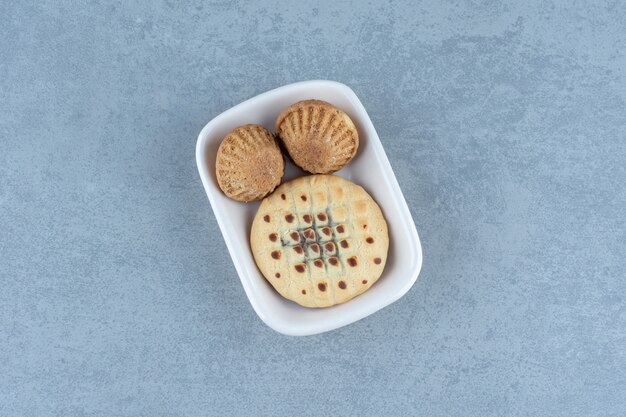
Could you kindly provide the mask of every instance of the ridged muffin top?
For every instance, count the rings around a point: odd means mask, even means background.
[[[359,143],[358,131],[350,118],[346,113],[329,103],[319,100],[304,100],[291,105],[280,114],[276,122],[276,132],[278,136],[294,163],[304,170],[312,173],[327,174],[337,171],[347,164],[356,154]]]

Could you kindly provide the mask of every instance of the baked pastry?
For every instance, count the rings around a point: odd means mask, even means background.
[[[378,205],[362,187],[340,177],[328,175],[312,175],[298,178],[283,184],[262,202],[252,224],[250,240],[253,256],[261,272],[269,282],[282,296],[307,307],[326,307],[345,302],[362,293],[378,280],[385,266],[389,242],[387,224]]]
[[[223,140],[217,152],[216,165],[216,174],[219,187],[229,197],[235,200],[245,202],[260,200],[271,192],[280,184],[284,171],[284,159],[275,137],[270,131],[259,125],[250,124],[238,127],[229,133]]]
[[[348,115],[341,110],[326,102],[318,100],[305,100],[294,104],[285,109],[279,116],[276,122],[276,132],[294,163],[304,170],[313,173],[327,174],[337,171],[347,164],[355,155],[358,148],[359,141],[357,129]]]

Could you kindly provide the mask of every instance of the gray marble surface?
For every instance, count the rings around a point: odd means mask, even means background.
[[[626,6],[621,2],[536,1],[322,2],[306,7],[287,2],[87,2],[65,1],[32,2],[2,1],[0,11],[0,416],[276,416],[491,415],[620,416],[626,415]],[[353,325],[315,337],[293,338],[279,335],[260,322],[246,299],[196,172],[194,148],[198,132],[210,118],[247,98],[280,85],[306,79],[332,79],[351,85],[369,112],[405,194],[424,246],[424,264],[419,281],[401,301]]]

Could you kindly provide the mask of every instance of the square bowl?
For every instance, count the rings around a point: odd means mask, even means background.
[[[422,265],[422,253],[420,241],[411,215],[376,131],[364,107],[354,92],[346,85],[332,81],[317,80],[294,83],[266,92],[241,103],[214,118],[200,132],[196,148],[196,161],[202,182],[242,284],[252,306],[263,322],[280,333],[296,336],[310,335],[332,330],[359,320],[389,305],[404,295],[416,281]],[[379,280],[366,292],[343,304],[321,309],[307,308],[280,296],[265,279],[256,266],[249,244],[249,235],[252,222],[260,203],[242,203],[227,198],[218,187],[215,171],[216,154],[222,140],[228,132],[240,125],[251,123],[260,124],[273,131],[276,118],[286,106],[305,99],[317,99],[326,101],[345,111],[352,119],[359,133],[359,146],[356,156],[346,167],[335,173],[364,187],[379,204],[388,223],[390,240],[387,264]],[[286,159],[284,181],[306,174]]]

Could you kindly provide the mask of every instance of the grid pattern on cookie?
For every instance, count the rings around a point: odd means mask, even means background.
[[[291,212],[285,214],[284,218],[280,219],[283,228],[289,231],[283,235],[284,248],[293,251],[288,256],[287,269],[287,276],[297,282],[302,279],[301,283],[314,293],[328,293],[334,304],[337,296],[337,291],[344,291],[348,290],[347,270],[346,263],[356,266],[356,256],[345,259],[350,247],[351,210],[344,204],[348,200],[345,188],[334,188],[341,191],[343,199],[337,198],[333,202],[333,193],[326,180],[324,190],[325,201],[317,201],[310,182],[299,192],[292,192],[285,196],[281,193],[281,199],[289,200]],[[344,216],[339,219],[334,219],[333,214],[343,210]],[[307,253],[298,254],[297,246]],[[339,252],[343,241],[344,253]],[[298,243],[304,243],[304,249]],[[315,249],[319,249],[319,253],[315,253]],[[304,287],[299,291],[307,291]]]
[[[345,203],[349,201],[352,206],[362,203],[366,205],[371,201],[363,199],[352,200],[349,191],[342,187],[334,187],[335,195],[331,190],[327,183],[324,192],[326,200],[322,207],[318,201],[313,201],[315,193],[310,188],[279,195],[281,199],[290,204],[286,211],[281,211],[278,219],[282,233],[280,237],[280,250],[275,252],[285,255],[286,269],[281,270],[287,280],[293,280],[295,286],[300,287],[301,295],[306,295],[306,290],[321,293],[328,292],[334,304],[337,291],[355,292],[356,288],[367,285],[367,281],[359,277],[357,286],[352,271],[358,274],[357,267],[360,261],[355,249],[356,239],[365,238],[353,220],[353,210]],[[333,218],[333,213],[341,213],[338,219]],[[335,193],[340,189],[341,195]],[[337,198],[333,201],[333,195]]]
[[[340,222],[334,223],[328,210],[314,214],[307,213],[301,216],[305,224],[289,230],[281,236],[281,246],[286,250],[292,250],[299,255],[304,255],[304,261],[308,264],[312,264],[317,267],[322,267],[329,263],[335,267],[338,263],[343,263],[341,251],[350,247],[350,235],[346,224]],[[285,217],[287,222],[295,220],[294,214],[287,214]],[[320,221],[323,225],[319,225]]]

